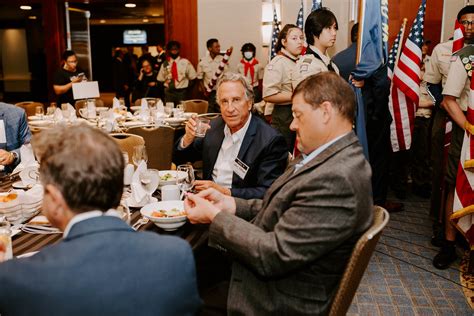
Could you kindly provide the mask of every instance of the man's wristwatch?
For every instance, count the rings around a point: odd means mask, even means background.
[[[11,152],[10,153],[12,161],[13,164],[18,158],[19,158],[18,153],[17,153],[13,151]]]

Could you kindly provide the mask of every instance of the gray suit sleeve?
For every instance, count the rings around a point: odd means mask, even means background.
[[[356,206],[356,198],[349,182],[342,174],[333,173],[325,180],[315,181],[307,177],[307,182],[295,195],[290,206],[280,217],[273,231],[266,231],[238,217],[222,212],[217,215],[210,226],[209,245],[227,252],[241,262],[249,267],[263,277],[272,277],[279,276],[301,267],[323,256],[341,244],[353,235],[356,227],[357,218],[355,210]],[[254,212],[255,201],[249,201],[245,207],[243,201],[239,201],[237,216],[248,215]],[[271,203],[277,203],[283,198],[276,195]]]

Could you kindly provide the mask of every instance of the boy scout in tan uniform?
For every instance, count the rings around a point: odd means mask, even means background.
[[[441,206],[444,202],[444,197],[441,197],[441,191],[444,166],[443,162],[444,158],[442,154],[444,149],[445,129],[447,114],[444,108],[440,107],[436,107],[433,119],[433,124],[431,132],[431,151],[432,173],[432,181],[430,214],[436,221],[440,216],[440,212]],[[446,82],[451,62],[453,41],[452,40],[436,45],[432,52],[429,62],[425,66],[425,72],[422,80],[433,85],[441,84],[443,88]],[[435,227],[434,236],[438,235]]]
[[[189,85],[190,80],[196,79],[196,72],[193,66],[188,59],[182,58],[178,56],[175,60],[170,58],[165,61],[160,69],[157,80],[164,83],[165,91],[165,102],[174,102],[176,105],[182,102],[186,97],[186,92]],[[172,66],[174,62],[176,62],[178,78],[173,78],[172,71]]]
[[[310,45],[307,50],[305,55],[301,56],[296,65],[296,70],[294,86],[295,88],[299,82],[300,82],[307,77],[321,72],[333,71],[339,74],[339,70],[335,63],[332,62],[329,56],[325,55],[314,46]]]
[[[296,71],[296,66],[297,58],[294,57],[284,49],[281,49],[282,53],[275,56],[265,68],[263,79],[263,98],[282,92],[288,92],[292,94],[294,78]],[[294,137],[289,127],[293,118],[292,116],[291,103],[285,104],[271,104],[270,107],[273,107],[272,113],[266,106],[265,115],[272,115],[272,121],[271,125],[279,131],[285,138],[291,152],[294,145]]]
[[[199,61],[197,68],[197,78],[202,79],[205,89],[209,85],[220,64],[223,59],[223,55],[216,55],[213,59],[209,53],[203,58]],[[209,97],[209,108],[208,112],[220,112],[220,109],[215,100],[216,96],[216,87],[215,85]],[[227,64],[226,64],[222,73],[227,72],[228,68]]]

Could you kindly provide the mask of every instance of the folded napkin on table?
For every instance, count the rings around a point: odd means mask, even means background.
[[[38,168],[40,166],[39,165],[35,158],[32,147],[30,143],[26,144],[25,144],[20,147],[20,157],[21,161],[20,162],[14,170],[13,173],[15,173],[19,172],[27,167],[34,167]]]
[[[113,98],[112,109],[121,109],[120,101],[115,97]]]
[[[64,118],[64,116],[62,110],[58,108],[56,108],[53,115],[53,119],[58,122],[63,120]]]
[[[157,112],[164,113],[164,105],[161,99],[158,99],[157,103],[156,104],[156,108]]]
[[[147,170],[147,165],[145,161],[142,161],[138,166],[132,177],[132,181],[130,185],[132,194],[131,195],[132,201],[137,202],[133,204],[138,204],[148,197],[148,194],[145,189],[144,189],[140,179],[140,173],[141,173]]]

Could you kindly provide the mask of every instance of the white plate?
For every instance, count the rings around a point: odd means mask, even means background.
[[[186,172],[182,171],[170,170],[161,170],[163,171],[159,171],[160,181],[159,186],[161,187],[165,185],[169,185],[176,184],[176,176],[178,173],[178,177],[182,179],[187,177],[185,176],[187,176]],[[172,176],[173,177],[168,180],[163,180],[163,176],[167,175],[165,174],[171,174]]]
[[[188,119],[182,118],[165,118],[163,121],[171,126],[176,127],[180,126]]]
[[[126,199],[127,206],[129,207],[136,208],[140,208],[144,206],[148,203],[154,203],[158,201],[157,198],[153,197],[152,196],[150,200],[143,203],[136,203],[131,196],[130,197]]]
[[[144,206],[140,211],[143,216],[149,219],[157,226],[161,228],[166,231],[173,231],[184,225],[186,223],[187,217],[186,215],[182,215],[173,217],[156,217],[152,216],[152,212],[162,210],[169,211],[175,208],[180,210],[184,210],[184,201],[160,201],[162,202],[151,203]]]
[[[32,256],[39,252],[40,251],[34,251],[32,252],[25,253],[23,254],[16,257],[18,258],[27,258]]]
[[[32,121],[43,120],[49,120],[53,118],[53,116],[51,115],[45,115],[42,117],[34,115],[30,116],[28,116],[28,120]]]
[[[29,189],[34,185],[26,185],[22,183],[24,182],[20,181],[17,181],[12,184],[12,187],[16,189]]]
[[[34,121],[30,121],[29,124],[33,126],[47,126],[53,124],[53,121],[47,120],[32,120]]]

